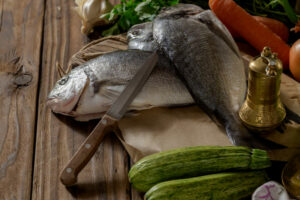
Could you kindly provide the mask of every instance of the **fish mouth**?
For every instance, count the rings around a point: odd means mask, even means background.
[[[47,100],[46,105],[50,107],[53,112],[69,116],[73,116],[73,112],[76,108],[80,99],[80,98],[85,90],[89,84],[90,81],[88,77],[87,80],[84,86],[82,89],[76,92],[74,90],[72,93],[73,95],[67,100],[62,100],[58,97],[48,97]]]
[[[69,113],[71,112],[76,105],[77,104],[76,97],[75,95],[68,100],[62,104],[60,100],[59,99],[55,97],[51,97],[47,99],[46,105],[51,108],[51,109],[53,112],[62,114],[66,115],[70,115]]]

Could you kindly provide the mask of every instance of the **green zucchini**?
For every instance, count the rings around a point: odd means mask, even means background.
[[[224,173],[214,174],[191,178],[185,179],[173,180],[160,183],[152,187],[145,195],[145,200],[236,200],[243,199],[250,196],[255,190],[258,187],[264,183],[268,180],[267,176],[264,171],[252,171],[248,172],[228,172]]]
[[[267,155],[266,151],[239,146],[228,146],[224,147],[220,146],[199,146],[197,147],[190,147],[172,150],[159,153],[148,156],[140,160],[133,166],[129,172],[129,180],[137,190],[145,192],[157,183],[169,180],[192,177],[209,174],[226,171],[230,171],[253,170],[266,168],[270,166],[270,161]]]

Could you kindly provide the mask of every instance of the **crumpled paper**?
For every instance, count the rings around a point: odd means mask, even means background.
[[[227,136],[223,127],[218,125],[214,122],[197,106],[187,106],[189,107],[165,108],[156,108],[139,112],[137,115],[123,118],[119,122],[119,127],[120,131],[116,134],[124,146],[134,162],[147,155],[166,150],[189,146],[216,145],[225,146],[232,145]],[[268,139],[288,147],[287,149],[274,150],[269,152],[271,159],[275,160],[286,161],[296,154],[300,152],[300,125],[293,122],[285,124],[284,133],[276,131],[264,136]],[[69,63],[69,67],[72,68],[104,53],[127,48],[126,40],[123,34],[122,36],[113,36],[96,40],[84,47],[72,57]],[[281,100],[288,108],[300,116],[300,84],[288,76],[283,74],[281,88]]]
[[[190,107],[172,108],[156,108],[140,112],[137,116],[126,117],[118,122],[121,131],[118,136],[128,152],[131,158],[134,162],[147,155],[166,150],[189,146],[209,145],[226,146],[232,145],[224,131],[214,122],[197,106],[188,106]]]

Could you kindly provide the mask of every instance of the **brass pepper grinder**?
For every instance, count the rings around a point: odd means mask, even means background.
[[[284,108],[280,100],[280,84],[281,80],[280,78],[282,71],[282,63],[277,57],[277,53],[272,53],[269,47],[264,47],[261,55],[255,58],[249,63],[248,86],[248,91],[246,100],[239,110],[239,115],[243,123],[249,128],[253,130],[260,131],[268,131],[273,129],[277,127],[285,119],[286,113]]]

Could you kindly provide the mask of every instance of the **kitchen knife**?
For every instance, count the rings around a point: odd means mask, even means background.
[[[121,119],[126,112],[128,107],[139,92],[142,88],[150,75],[158,60],[158,56],[155,51],[146,61],[140,68],[136,74],[124,90],[112,105],[96,126],[77,151],[63,170],[60,175],[60,180],[64,185],[69,186],[75,184],[77,180],[77,175],[88,162],[94,154],[98,148],[105,135],[115,129],[117,125],[117,121]]]

